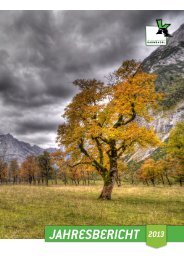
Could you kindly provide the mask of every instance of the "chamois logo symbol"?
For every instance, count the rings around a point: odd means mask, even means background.
[[[172,37],[172,35],[170,35],[167,28],[172,24],[164,24],[162,23],[162,19],[156,19],[157,24],[158,28],[158,32],[155,34],[164,34],[165,37]]]

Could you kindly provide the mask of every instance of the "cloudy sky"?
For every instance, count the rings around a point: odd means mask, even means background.
[[[72,82],[78,78],[93,78],[104,79],[104,76],[113,71],[120,65],[123,60],[135,58],[135,59],[142,60],[152,52],[155,48],[145,46],[145,25],[155,25],[155,19],[162,18],[164,22],[171,23],[170,30],[171,33],[177,29],[183,22],[183,18],[184,12],[178,11],[53,11],[0,11],[0,134],[10,133],[20,140],[39,145],[43,147],[55,146],[56,133],[58,124],[62,123],[61,117],[64,107],[68,104],[77,90],[72,86]]]

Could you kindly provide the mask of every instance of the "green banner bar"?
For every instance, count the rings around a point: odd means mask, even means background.
[[[167,242],[184,242],[184,226],[167,226]]]
[[[46,226],[45,231],[45,241],[48,242],[144,242],[145,240],[145,227],[143,226]]]
[[[145,226],[45,226],[45,241],[48,242],[147,242],[147,244],[151,246],[158,247],[162,246],[166,244],[166,242],[184,242],[184,226],[170,226],[151,225]],[[152,234],[148,232],[151,230]]]

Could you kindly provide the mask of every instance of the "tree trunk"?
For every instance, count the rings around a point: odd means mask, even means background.
[[[109,157],[110,165],[110,171],[108,172],[104,172],[104,185],[101,193],[99,197],[100,199],[107,200],[111,200],[111,196],[114,185],[116,180],[118,176],[118,170],[117,159],[118,159],[116,146],[116,142],[115,140],[111,140],[110,145],[110,149],[107,153]]]
[[[110,179],[112,180],[105,181],[104,179],[104,185],[101,193],[99,197],[99,199],[107,200],[111,200],[111,196],[114,185],[114,180]]]
[[[55,177],[55,185],[57,185],[57,177]]]
[[[134,174],[132,174],[131,177],[131,184],[134,184]]]
[[[87,175],[88,185],[90,185],[90,179],[89,172]]]
[[[45,182],[46,186],[48,186],[48,177],[46,175]]]
[[[182,188],[182,178],[179,179],[180,185]]]
[[[116,177],[116,182],[118,187],[121,187],[121,179],[118,173]]]
[[[167,174],[167,173],[166,171],[165,175],[169,185],[170,187],[172,185]]]
[[[104,185],[101,193],[99,197],[99,199],[107,200],[111,200],[111,196],[114,185],[116,180],[117,174],[118,174],[117,165],[111,169],[110,172],[107,172],[105,177],[104,178]]]
[[[149,186],[149,184],[147,180],[145,180],[146,185]]]
[[[151,182],[153,186],[155,186],[155,182],[154,178],[151,178]]]
[[[163,186],[165,184],[164,181],[163,175],[161,173],[160,177],[161,175],[161,179]]]

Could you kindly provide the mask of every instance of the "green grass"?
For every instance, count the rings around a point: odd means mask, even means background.
[[[96,199],[101,189],[101,185],[91,186],[66,186],[56,186],[44,187],[21,185],[8,186],[0,186],[0,238],[44,238],[44,225],[135,225],[156,224],[179,225],[184,225],[184,189],[178,186],[172,187],[158,187],[132,186],[124,185],[119,188],[115,187],[112,201],[101,201]]]

